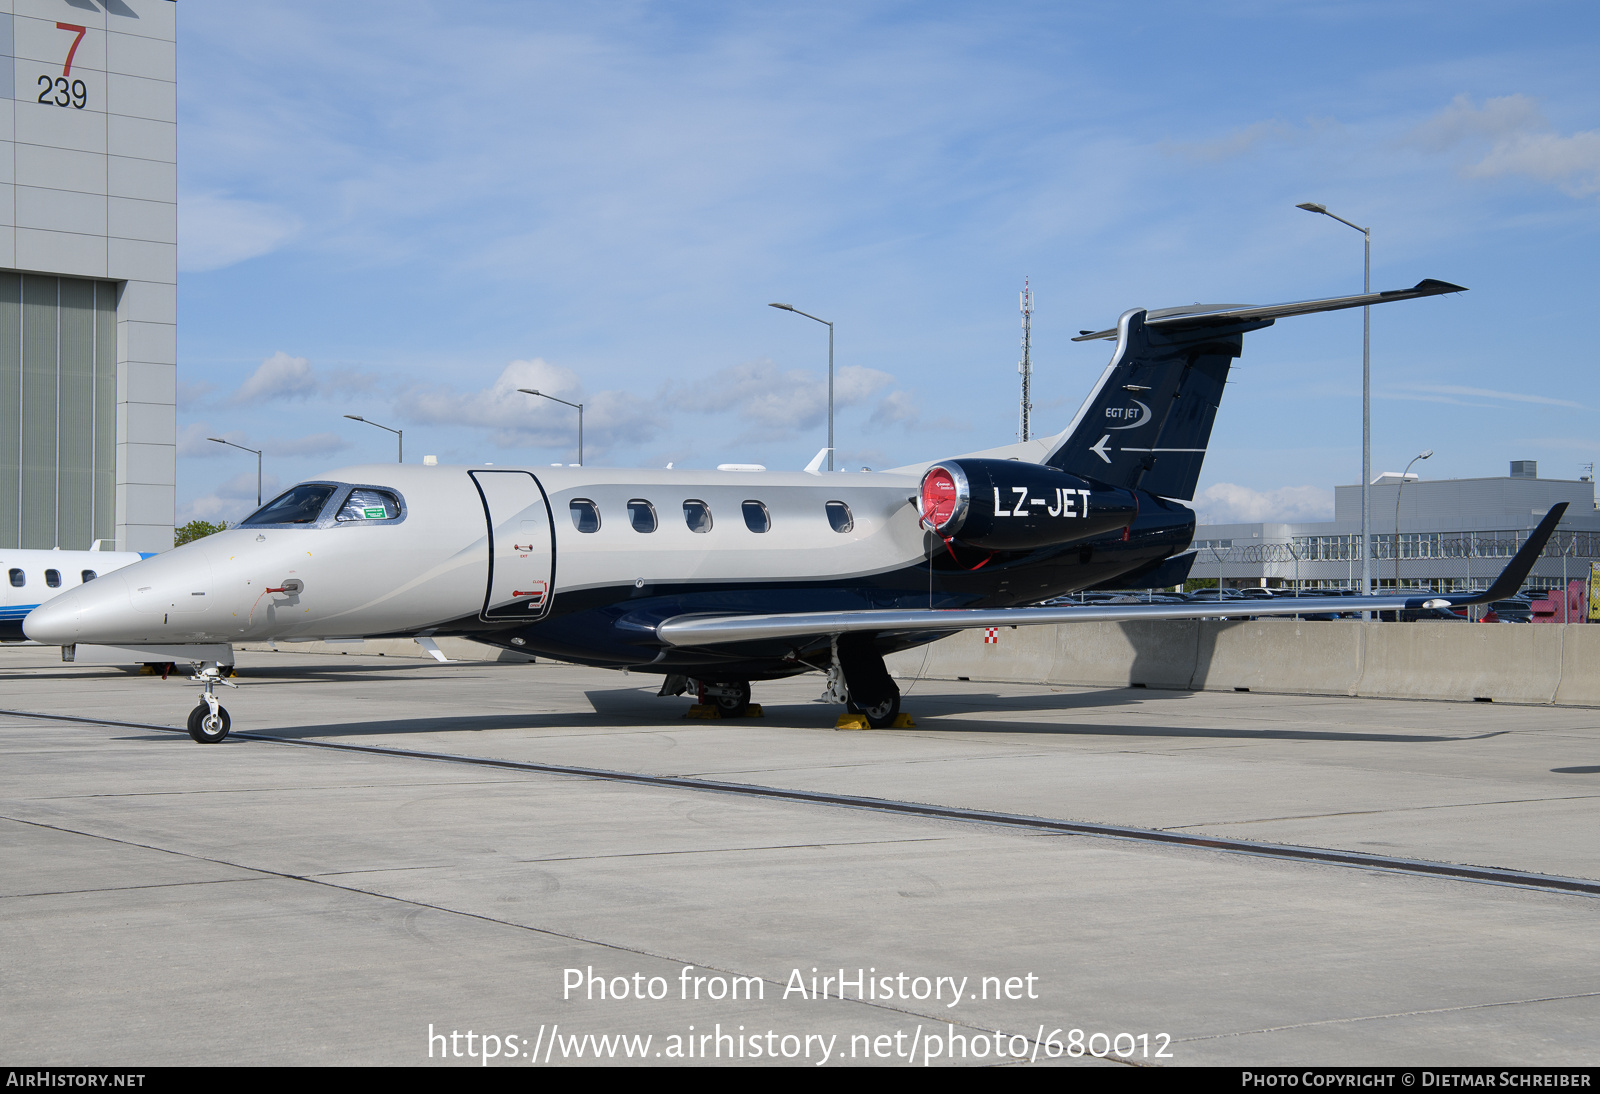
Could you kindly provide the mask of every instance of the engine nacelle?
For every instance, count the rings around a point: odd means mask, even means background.
[[[1042,465],[1011,460],[973,458],[945,461],[930,467],[923,477],[918,502],[924,525],[943,537],[990,550],[1019,550],[1055,545],[1092,537],[1130,525],[1137,515],[1137,502],[1131,490],[1112,488]]]

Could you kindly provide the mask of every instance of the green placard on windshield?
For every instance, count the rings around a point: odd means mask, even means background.
[[[367,507],[362,510],[364,519],[386,519],[388,514],[386,508],[382,507]]]

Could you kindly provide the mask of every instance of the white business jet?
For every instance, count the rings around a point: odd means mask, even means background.
[[[231,724],[215,693],[233,642],[295,639],[456,636],[576,663],[662,674],[664,696],[691,690],[733,715],[749,706],[752,682],[817,670],[828,674],[829,693],[880,727],[893,723],[901,699],[882,656],[972,627],[1216,615],[1215,603],[1028,607],[1094,586],[1159,587],[1182,582],[1192,561],[1192,498],[1227,374],[1246,334],[1283,317],[1463,291],[1431,279],[1410,289],[1266,307],[1223,306],[1125,312],[1116,328],[1081,335],[1117,341],[1112,359],[1070,425],[1057,436],[883,472],[630,470],[372,465],[346,468],[293,487],[233,528],[120,570],[44,603],[25,619],[24,631],[40,643],[113,645],[133,660],[189,662],[205,691],[188,724],[195,741],[220,742]],[[1423,595],[1251,602],[1252,615],[1413,608],[1486,602],[1518,589],[1562,512],[1557,506],[1491,590],[1479,595]]]

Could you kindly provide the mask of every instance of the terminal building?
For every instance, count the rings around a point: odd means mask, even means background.
[[[154,551],[172,547],[176,435],[176,5],[170,0],[0,0],[0,88],[7,88],[13,106],[0,110],[0,547],[86,549],[96,541],[121,550]]]
[[[1587,576],[1591,562],[1600,560],[1600,521],[1593,480],[1539,479],[1535,461],[1514,461],[1504,478],[1427,480],[1390,473],[1378,477],[1370,487],[1371,575],[1375,591],[1410,589],[1455,592],[1485,589],[1553,504],[1569,502],[1567,512],[1527,583],[1538,590],[1561,587],[1565,580]],[[1205,524],[1196,528],[1191,579],[1212,579],[1225,588],[1256,586],[1311,589],[1359,588],[1361,580],[1361,487],[1357,484],[1336,487],[1334,521],[1314,523]]]

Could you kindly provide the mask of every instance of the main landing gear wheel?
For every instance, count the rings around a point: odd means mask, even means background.
[[[188,717],[187,730],[192,739],[198,743],[219,743],[227,737],[230,727],[229,713],[219,705],[214,716],[207,705],[203,703],[194,709]]]
[[[749,681],[738,681],[722,684],[722,690],[727,693],[713,693],[708,695],[723,716],[732,718],[743,717],[748,713],[752,693]]]
[[[864,716],[872,728],[877,729],[891,728],[900,712],[901,697],[897,689],[892,696],[872,706],[863,706],[854,702],[849,703],[847,708],[850,712]]]

